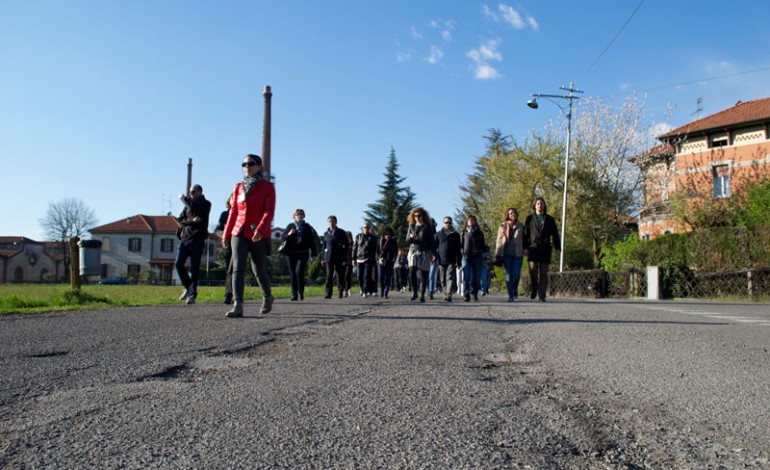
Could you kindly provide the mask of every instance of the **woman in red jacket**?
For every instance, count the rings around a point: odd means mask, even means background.
[[[249,154],[244,157],[242,164],[244,175],[243,181],[236,184],[232,196],[233,203],[230,209],[222,240],[223,245],[231,244],[232,258],[234,303],[232,309],[225,315],[231,318],[243,316],[243,298],[246,268],[246,255],[251,254],[253,270],[262,291],[263,299],[260,313],[265,314],[271,312],[273,301],[270,279],[267,270],[267,257],[270,252],[271,227],[275,206],[275,189],[273,184],[265,180],[262,171],[262,159],[257,155]]]

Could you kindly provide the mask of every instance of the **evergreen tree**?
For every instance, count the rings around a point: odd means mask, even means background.
[[[401,186],[406,179],[398,174],[399,165],[396,156],[396,151],[392,147],[384,175],[386,180],[379,186],[380,199],[376,202],[368,205],[368,209],[365,213],[367,220],[375,226],[378,232],[387,225],[393,229],[398,245],[404,245],[408,226],[407,217],[414,206],[415,195],[408,186]]]

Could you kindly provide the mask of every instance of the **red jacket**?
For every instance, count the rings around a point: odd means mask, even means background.
[[[227,240],[242,233],[246,238],[251,239],[255,231],[250,227],[256,223],[256,231],[261,232],[263,239],[269,239],[271,235],[271,227],[274,215],[276,194],[274,185],[266,181],[258,181],[251,189],[248,194],[244,194],[243,182],[236,184],[232,195],[234,203],[231,205],[222,238]]]

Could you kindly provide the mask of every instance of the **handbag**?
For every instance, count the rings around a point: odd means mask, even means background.
[[[288,240],[283,240],[280,244],[277,249],[278,253],[286,255],[288,255]]]

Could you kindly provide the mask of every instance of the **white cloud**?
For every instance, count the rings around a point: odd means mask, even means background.
[[[440,30],[440,34],[443,41],[447,42],[451,41],[452,37],[452,33],[455,27],[454,22],[449,20],[431,20],[429,23],[429,27]]]
[[[502,15],[502,20],[517,29],[522,29],[526,26],[521,16],[513,7],[499,3],[498,8]]]
[[[403,52],[398,52],[396,58],[398,62],[407,62],[412,59],[413,53],[410,51],[401,51]]]
[[[495,68],[487,64],[483,64],[475,67],[474,74],[474,78],[481,80],[502,78],[502,76]]]
[[[663,135],[674,129],[670,124],[664,122],[660,122],[652,125],[649,129],[649,136],[647,137],[654,139],[661,135]]]
[[[482,14],[495,22],[507,24],[516,29],[525,29],[528,25],[532,30],[539,30],[539,25],[537,21],[533,16],[526,14],[526,22],[525,20],[520,12],[511,6],[501,3],[497,5],[497,10],[492,9],[486,5],[482,5]]]
[[[411,27],[411,34],[413,38],[421,40],[423,37],[421,33],[414,27]]]
[[[443,51],[437,46],[432,45],[430,49],[430,53],[427,59],[428,63],[435,64],[440,62],[444,55]]]
[[[490,61],[502,62],[502,54],[497,49],[501,42],[500,38],[488,40],[481,44],[477,49],[473,49],[466,54],[473,62],[472,67],[474,71],[474,77],[477,79],[492,79],[501,78],[502,76],[494,67],[489,64]]]

